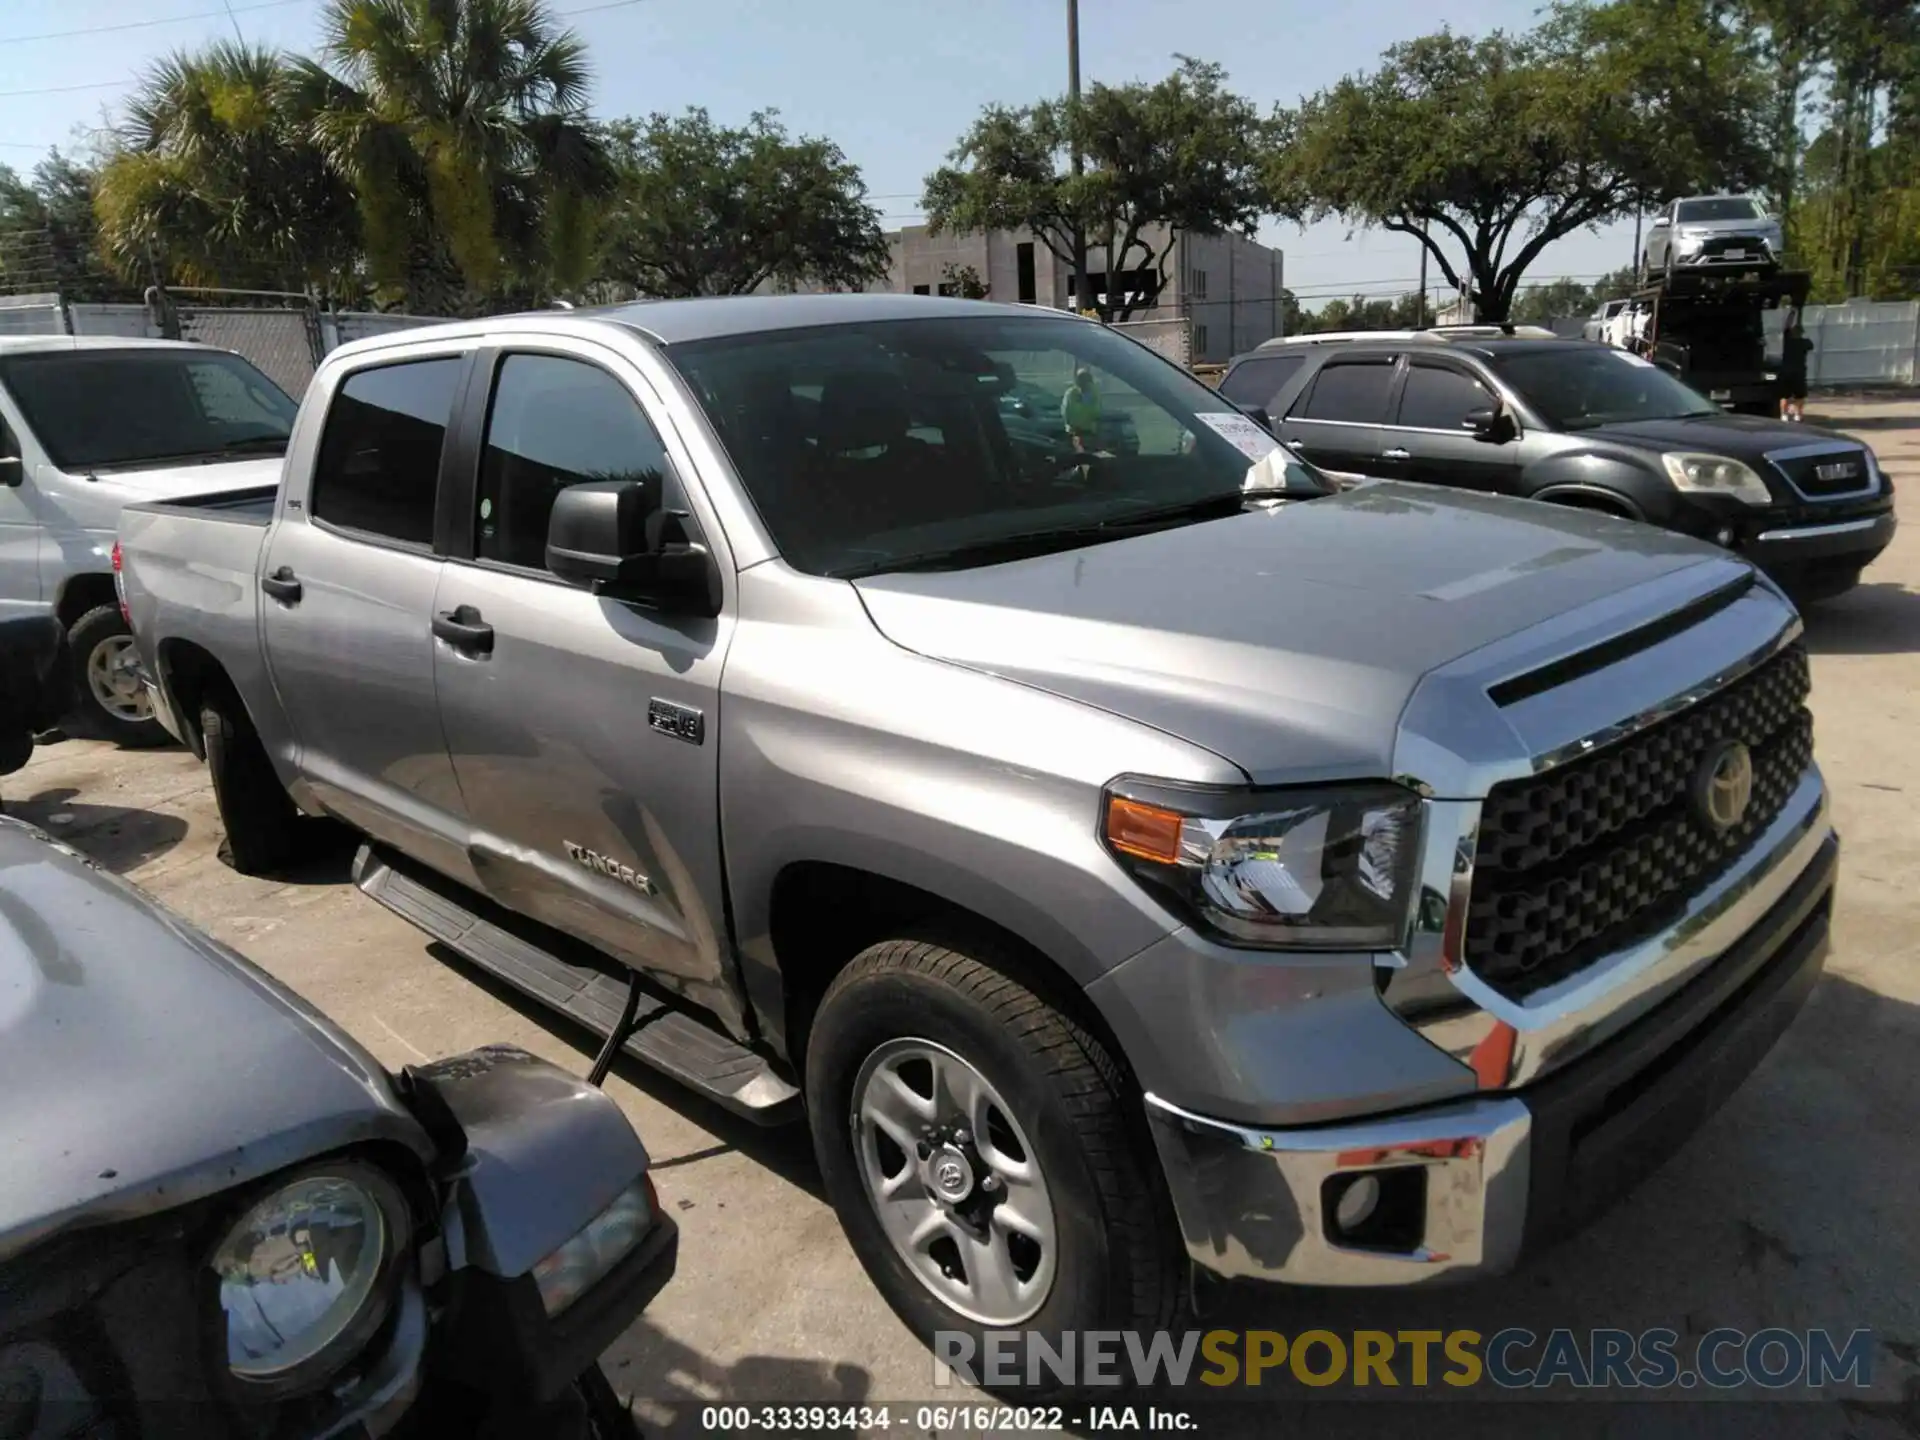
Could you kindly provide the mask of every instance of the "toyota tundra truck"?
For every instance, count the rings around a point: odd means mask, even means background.
[[[346,346],[326,358],[299,410],[277,488],[127,508],[119,574],[156,715],[208,764],[234,865],[266,873],[292,858],[314,816],[360,831],[356,884],[475,965],[723,1104],[765,1122],[803,1113],[845,1234],[889,1302],[915,1331],[1156,1329],[1201,1272],[1301,1284],[1405,1286],[1498,1273],[1586,1219],[1663,1161],[1761,1061],[1817,980],[1826,953],[1838,847],[1813,746],[1802,623],[1774,583],[1723,549],[1618,518],[1397,481],[1342,491],[1191,375],[1100,323],[1015,305],[875,295],[695,299],[464,322]],[[1005,421],[1008,393],[1063,395],[1084,371],[1135,443],[1065,447]]]

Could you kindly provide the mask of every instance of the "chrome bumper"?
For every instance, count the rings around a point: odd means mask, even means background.
[[[1824,963],[1839,842],[1824,828],[1803,869],[1781,866],[1772,902],[1704,973],[1612,1039],[1524,1089],[1367,1121],[1312,1128],[1261,1130],[1187,1113],[1151,1094],[1146,1097],[1150,1124],[1191,1260],[1217,1275],[1310,1285],[1393,1286],[1494,1274],[1510,1269],[1527,1249],[1584,1224],[1660,1164],[1738,1087],[1796,1015]],[[1421,1170],[1418,1242],[1391,1249],[1343,1242],[1329,1214],[1342,1176]]]

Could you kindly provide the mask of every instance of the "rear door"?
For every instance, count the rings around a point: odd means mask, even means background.
[[[1399,358],[1398,354],[1377,351],[1360,354],[1335,354],[1329,357],[1291,406],[1280,426],[1280,439],[1291,449],[1337,479],[1384,477],[1393,468],[1382,460],[1382,432]]]
[[[1303,350],[1271,354],[1256,354],[1235,365],[1220,382],[1220,393],[1244,409],[1264,409],[1270,417],[1277,417],[1276,403],[1287,383],[1295,377],[1308,357]]]
[[[439,722],[430,621],[443,565],[434,548],[437,496],[449,423],[471,356],[456,348],[381,361],[345,374],[328,401],[318,438],[297,434],[287,473],[312,476],[304,490],[289,488],[262,567],[262,628],[269,668],[294,735],[299,782],[319,805],[361,830],[457,878],[468,879],[462,803]]]
[[[546,566],[547,524],[556,494],[573,483],[654,473],[662,476],[667,508],[709,544],[728,573],[717,526],[682,477],[693,472],[662,404],[636,363],[614,349],[576,338],[516,338],[479,364],[462,429],[478,436],[478,459],[462,476],[467,496],[435,610],[480,630],[480,644],[436,640],[431,661],[448,748],[468,806],[471,857],[481,885],[497,901],[625,960],[737,1025],[740,1015],[724,945],[725,917],[718,821],[718,684],[733,619],[667,615],[560,582]]]
[[[1385,429],[1384,457],[1393,465],[1390,474],[1418,482],[1508,494],[1517,488],[1519,442],[1511,423],[1495,436],[1476,435],[1464,426],[1468,413],[1499,406],[1494,391],[1464,363],[1440,356],[1411,355],[1397,397],[1394,418]]]

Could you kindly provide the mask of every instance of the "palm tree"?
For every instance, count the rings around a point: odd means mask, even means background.
[[[100,171],[95,198],[102,247],[110,263],[128,277],[148,276],[156,266],[161,278],[187,284],[298,289],[311,285],[336,294],[353,289],[359,244],[352,192],[309,139],[298,87],[284,58],[273,50],[220,42],[197,54],[177,53],[149,70],[129,104],[116,149]]]
[[[594,200],[610,187],[610,165],[585,108],[589,77],[582,42],[556,25],[539,0],[329,0],[321,61],[297,64],[303,103],[314,116],[312,133],[331,164],[355,186],[370,270],[378,283],[408,288],[416,308],[437,277],[462,282],[464,309],[505,294],[577,288],[592,268]]]

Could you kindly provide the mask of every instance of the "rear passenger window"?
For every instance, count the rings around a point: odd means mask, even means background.
[[[452,357],[395,364],[356,372],[343,381],[330,406],[315,471],[310,511],[316,518],[336,526],[422,547],[431,547],[441,449],[464,359]]]
[[[1250,359],[1235,367],[1220,383],[1220,393],[1242,407],[1270,408],[1284,385],[1293,378],[1306,357],[1300,354],[1267,356]]]
[[[1415,365],[1409,370],[1403,391],[1397,423],[1404,427],[1452,430],[1461,430],[1465,415],[1474,410],[1493,407],[1494,396],[1472,376],[1449,368]]]
[[[475,552],[478,558],[534,569],[546,569],[547,524],[556,495],[567,487],[583,482],[654,477],[664,485],[669,468],[660,438],[629,391],[608,373],[589,363],[561,357],[523,354],[506,356],[500,368],[489,414],[480,480]]]
[[[1293,413],[1300,418],[1363,424],[1379,424],[1385,420],[1386,404],[1394,369],[1392,361],[1369,363],[1331,362],[1320,371],[1304,401]]]

